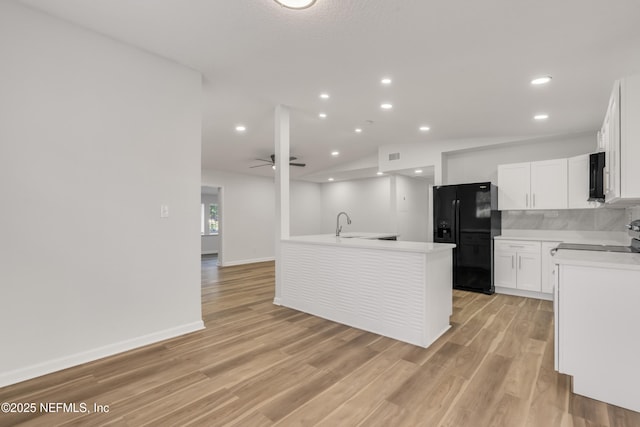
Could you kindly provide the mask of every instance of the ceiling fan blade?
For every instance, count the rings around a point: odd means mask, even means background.
[[[275,162],[275,154],[272,154],[271,156],[270,154],[271,162]],[[297,159],[298,158],[294,156],[290,156],[289,159],[289,161],[292,161]],[[267,161],[266,159],[265,161]]]
[[[256,159],[254,160],[261,161],[271,164],[272,162],[271,160],[261,159]]]
[[[265,163],[265,164],[253,166],[250,166],[250,168],[255,168],[267,166],[271,166],[271,164],[269,163]]]
[[[290,163],[291,166],[305,167],[307,165],[304,163]]]

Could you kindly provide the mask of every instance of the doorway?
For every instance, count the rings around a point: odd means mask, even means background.
[[[211,258],[215,255],[217,259],[217,265],[223,265],[223,246],[222,242],[223,224],[223,196],[222,187],[212,186],[201,186],[201,224],[200,228],[201,232],[201,256]]]

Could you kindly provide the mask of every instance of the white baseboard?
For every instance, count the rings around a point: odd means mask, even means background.
[[[509,295],[526,297],[530,298],[539,299],[551,301],[553,300],[553,294],[549,293],[549,294],[546,293],[530,291],[496,286],[495,289],[495,293]]]
[[[262,262],[273,261],[276,259],[273,257],[265,257],[267,258],[262,258],[250,259],[234,261],[225,261],[220,265],[224,267],[229,266],[243,265],[246,264],[257,263]]]
[[[281,298],[276,298],[278,297],[274,298],[273,303],[275,305],[281,306],[282,305],[281,300]]]
[[[147,345],[155,343],[199,330],[204,329],[204,325],[203,321],[197,321],[191,323],[160,331],[97,348],[79,353],[73,354],[38,364],[29,366],[6,372],[0,372],[0,387],[6,386],[79,365],[127,351]]]

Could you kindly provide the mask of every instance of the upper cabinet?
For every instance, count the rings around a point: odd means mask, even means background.
[[[635,164],[640,155],[640,75],[620,79],[614,85],[603,124],[599,134],[599,148],[606,152],[604,176],[605,196],[606,203],[631,202],[640,201],[640,169]]]
[[[531,163],[517,163],[517,164],[498,165],[498,198],[499,210],[514,210],[529,209],[530,205],[530,179]]]
[[[567,166],[567,159],[555,159],[557,160],[540,161],[531,163],[531,177],[532,209],[566,209],[568,206],[567,181],[568,183]]]
[[[557,159],[545,161],[500,165],[498,167],[498,187],[499,191],[498,202],[500,210],[547,209],[566,209],[568,205],[568,180],[567,159]]]

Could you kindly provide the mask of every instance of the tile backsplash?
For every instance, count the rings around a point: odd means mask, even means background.
[[[623,232],[627,231],[625,226],[632,219],[640,218],[640,207],[622,209],[609,209],[603,208],[593,209],[560,210],[538,211],[502,211],[502,230],[560,230],[583,231],[616,231]]]

